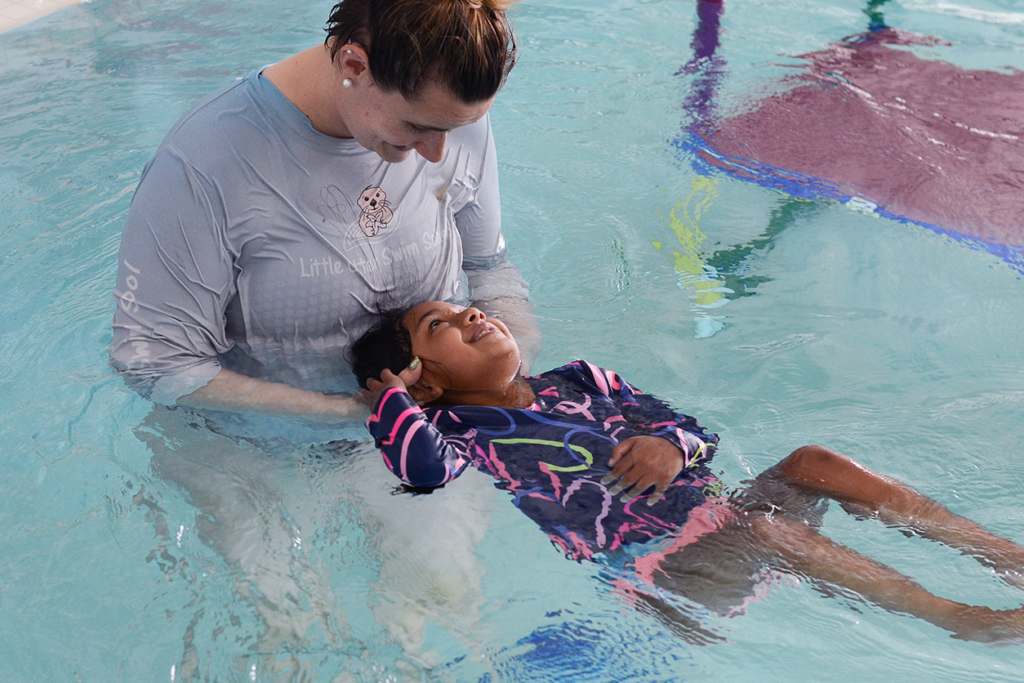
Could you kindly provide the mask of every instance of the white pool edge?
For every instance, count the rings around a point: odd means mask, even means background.
[[[83,0],[0,0],[0,33],[4,32],[45,15],[70,6],[80,4]]]

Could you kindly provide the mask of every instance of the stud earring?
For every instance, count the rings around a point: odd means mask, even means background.
[[[352,87],[352,81],[346,78],[342,81],[342,86],[347,89]]]

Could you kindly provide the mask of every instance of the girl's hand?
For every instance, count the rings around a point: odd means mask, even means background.
[[[422,373],[422,365],[416,361],[414,367],[405,368],[397,375],[385,368],[381,374],[380,380],[368,379],[367,384],[369,389],[360,391],[363,398],[372,409],[375,405],[381,394],[390,388],[398,388],[406,392],[409,386],[414,385],[419,379]]]
[[[622,502],[627,503],[654,486],[654,492],[647,500],[648,506],[653,505],[661,499],[668,487],[682,470],[684,463],[682,451],[667,440],[657,436],[636,436],[626,440],[616,446],[609,461],[612,471],[600,481],[604,486],[619,480],[609,491],[613,496],[632,486],[633,488],[622,496]]]

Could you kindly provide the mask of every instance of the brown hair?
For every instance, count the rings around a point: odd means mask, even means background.
[[[470,104],[493,98],[516,62],[517,50],[513,33],[505,13],[515,0],[343,0],[333,7],[326,29],[328,35],[325,41],[334,59],[343,45],[351,43],[360,45],[369,54],[369,70],[376,84],[385,91],[398,91],[408,99],[415,99],[421,87],[432,80],[463,102]]]

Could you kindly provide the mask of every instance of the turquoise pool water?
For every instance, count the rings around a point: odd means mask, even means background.
[[[0,680],[6,681],[807,681],[1017,681],[1022,650],[959,642],[933,626],[789,579],[771,580],[742,616],[727,618],[695,610],[704,627],[728,639],[710,647],[691,646],[658,620],[632,609],[614,589],[612,570],[568,561],[479,474],[428,498],[393,497],[376,455],[359,446],[344,456],[301,440],[298,425],[261,423],[275,438],[254,445],[230,441],[174,412],[155,415],[105,364],[120,227],[141,170],[168,128],[190,104],[220,84],[317,42],[330,4],[96,0],[0,34],[0,527]],[[531,283],[545,342],[538,369],[581,357],[617,370],[644,390],[664,396],[723,436],[716,466],[735,485],[807,442],[828,445],[923,491],[1001,534],[1024,543],[1024,281],[1008,261],[924,228],[870,215],[831,201],[797,202],[782,192],[723,175],[697,173],[690,153],[675,144],[692,120],[683,107],[701,74],[684,72],[697,19],[692,3],[640,0],[524,2],[514,13],[523,56],[492,112],[501,161],[503,209],[511,256]],[[778,90],[800,55],[868,27],[863,7],[834,0],[726,1],[714,99],[724,116]],[[1024,68],[1024,2],[875,2],[890,27],[941,37],[951,45],[903,48],[968,69]],[[1024,595],[955,552],[831,510],[823,532],[903,571],[945,597],[1001,608],[1018,606]]]

